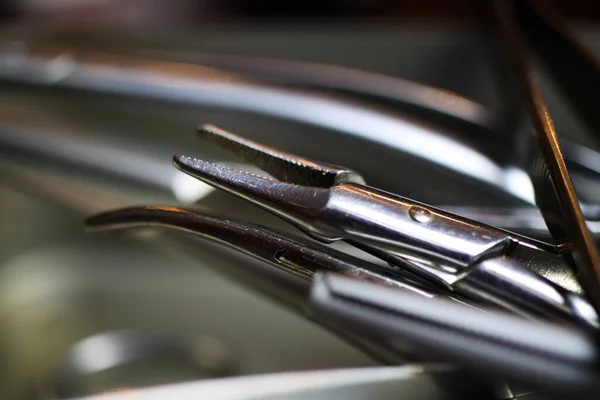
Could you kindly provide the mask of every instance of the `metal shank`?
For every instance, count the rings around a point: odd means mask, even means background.
[[[515,8],[518,2],[513,1],[493,0],[494,21],[497,26],[497,33],[507,57],[507,70],[515,80],[514,99],[523,106],[531,123],[533,134],[527,131],[523,137],[519,137],[528,148],[522,160],[528,171],[535,190],[535,199],[550,232],[562,251],[565,260],[572,265],[580,277],[580,281],[594,308],[600,311],[600,256],[594,239],[587,226],[560,147],[554,126],[533,76],[530,61],[523,43],[523,29],[520,25]]]
[[[338,234],[351,244],[428,280],[445,286],[451,290],[476,300],[494,304],[522,315],[534,314],[578,322],[588,327],[598,327],[598,316],[585,298],[573,293],[530,271],[518,262],[506,256],[512,245],[518,245],[510,236],[499,230],[458,217],[412,201],[364,186],[351,184],[332,187],[328,202],[319,217],[321,223],[338,230]]]
[[[345,184],[331,188],[329,199],[320,216],[321,221],[331,227],[335,227],[344,238],[353,242],[359,242],[365,246],[375,247],[382,251],[425,264],[435,264],[455,268],[466,267],[484,258],[502,253],[510,246],[511,240],[504,232],[476,223],[411,200],[369,187],[353,184]]]

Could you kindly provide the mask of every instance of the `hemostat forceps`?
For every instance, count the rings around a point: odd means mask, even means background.
[[[177,168],[209,184],[252,202],[291,223],[316,240],[327,243],[342,240],[387,262],[393,266],[406,269],[419,278],[473,299],[497,305],[522,314],[542,314],[579,321],[594,327],[597,323],[597,315],[585,299],[533,273],[511,255],[514,250],[525,248],[533,253],[553,251],[553,247],[457,216],[405,198],[366,186],[358,173],[344,168],[318,163],[278,151],[211,126],[204,126],[199,131],[205,141],[217,144],[272,175],[275,180],[184,156],[175,156],[174,163]]]
[[[168,227],[194,233],[237,250],[274,266],[311,283],[315,273],[326,270],[378,284],[415,291],[430,297],[436,295],[428,287],[416,281],[402,271],[389,269],[318,244],[290,238],[270,228],[246,222],[223,218],[200,210],[163,206],[145,206],[127,208],[98,215],[87,219],[86,224],[89,231],[97,231],[152,226]]]
[[[253,263],[242,259],[243,266],[235,265],[223,272],[292,310],[305,316],[306,301],[311,286],[317,273],[331,272],[374,284],[378,287],[388,287],[412,292],[426,300],[442,295],[443,291],[429,285],[422,284],[402,270],[392,270],[315,243],[293,238],[266,227],[222,217],[201,209],[188,209],[165,206],[145,206],[126,208],[97,215],[87,219],[86,226],[89,231],[110,231],[152,227],[169,228],[165,235],[160,235],[158,242],[192,256],[207,249],[199,245],[196,237],[217,243],[263,262]],[[348,331],[336,329],[321,321],[323,325],[374,358],[386,363],[404,362],[411,351],[406,351],[400,356],[376,343]],[[180,231],[194,235],[176,235]],[[454,297],[450,299],[462,303],[461,299]]]

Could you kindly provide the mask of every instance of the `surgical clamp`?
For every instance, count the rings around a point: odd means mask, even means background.
[[[166,227],[192,233],[234,249],[265,262],[304,280],[312,282],[314,275],[324,269],[378,284],[414,291],[431,298],[436,294],[430,291],[433,289],[420,283],[401,270],[395,270],[374,264],[333,249],[314,243],[293,239],[271,228],[217,216],[205,211],[165,206],[145,206],[143,207],[133,207],[100,214],[86,219],[86,225],[89,232],[152,226]]]
[[[168,206],[144,206],[127,208],[102,213],[85,220],[88,232],[135,231],[147,228],[164,228],[156,239],[156,243],[166,248],[194,257],[206,251],[206,241],[221,245],[259,261],[254,264],[248,257],[231,261],[232,267],[218,270],[292,310],[303,315],[307,296],[316,273],[326,271],[333,272],[381,285],[414,292],[425,299],[445,295],[442,290],[420,282],[405,272],[377,265],[321,245],[287,235],[267,227],[223,217],[197,207],[193,210]],[[340,332],[321,323],[327,328],[375,359],[388,364],[395,364],[411,356],[409,351],[400,357],[375,343],[369,342],[348,332]],[[453,297],[454,301],[463,302],[459,297]]]
[[[277,179],[265,178],[183,156],[175,156],[174,163],[177,168],[211,185],[241,197],[275,214],[299,228],[314,239],[325,243],[342,240],[391,264],[406,270],[425,281],[467,297],[497,305],[522,314],[544,314],[578,321],[590,326],[597,326],[597,316],[585,299],[531,272],[510,257],[512,249],[523,247],[542,252],[552,251],[552,246],[530,240],[441,211],[420,203],[365,186],[360,175],[348,169],[321,164],[283,153],[211,126],[205,126],[199,131],[206,140],[227,148],[246,161],[254,164]],[[110,219],[95,218],[95,225],[110,223]]]

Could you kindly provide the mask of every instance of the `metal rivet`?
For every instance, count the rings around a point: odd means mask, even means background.
[[[431,219],[431,213],[427,210],[423,208],[415,206],[409,209],[409,214],[412,219],[418,222],[422,223],[426,223],[430,221]]]

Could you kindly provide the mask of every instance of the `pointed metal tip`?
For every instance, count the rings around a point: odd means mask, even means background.
[[[127,219],[123,220],[123,215],[131,214],[135,214],[136,210],[140,210],[144,207],[138,207],[124,210],[108,211],[94,215],[85,219],[84,222],[85,231],[89,233],[111,231],[123,227],[123,225],[127,225],[129,221]]]
[[[217,164],[182,155],[177,155],[173,157],[173,163],[176,168],[185,173],[210,185],[230,192],[235,187],[242,189],[247,186],[254,187],[268,182],[279,183],[268,178],[258,176],[222,165]]]
[[[89,217],[84,220],[84,225],[87,232],[109,231],[133,225],[149,212],[154,209],[159,209],[159,207],[153,206],[136,206],[115,210],[106,211]]]
[[[89,217],[84,220],[84,225],[86,233],[87,232],[94,232],[100,230],[102,230],[102,227],[107,225],[107,222],[104,216],[104,213],[100,214],[98,214],[91,217]]]
[[[172,161],[174,166],[179,170],[186,173],[189,171],[193,170],[195,165],[194,160],[196,160],[192,158],[184,155],[174,155]]]
[[[197,129],[196,127],[198,133],[203,133],[216,134],[225,133],[227,132],[222,129],[221,129],[214,125],[206,123],[201,123],[203,124],[198,124]]]
[[[218,176],[220,171],[226,167],[217,165],[212,163],[200,160],[190,157],[182,155],[175,155],[173,158],[173,165],[179,170],[195,178],[214,186],[219,187],[218,182],[216,182],[214,178]]]
[[[191,210],[171,206],[155,205],[148,205],[144,206],[134,206],[100,213],[87,218],[84,222],[85,228],[88,233],[114,231],[131,228],[155,226],[170,226],[184,228],[185,221],[201,221],[198,223],[208,223],[210,217],[202,214],[199,210]],[[182,218],[185,214],[186,218]]]
[[[312,217],[320,212],[328,201],[330,190],[316,187],[297,185],[255,175],[220,165],[185,156],[174,156],[173,161],[175,166],[180,170],[210,185],[242,198],[283,218],[304,230],[311,230],[312,222],[301,222],[306,218],[311,221]]]
[[[181,155],[173,157],[173,162],[176,168],[189,175],[210,185],[251,201],[257,204],[262,205],[271,200],[272,195],[276,192],[284,193],[290,189],[293,185],[281,182],[217,164]]]
[[[202,177],[195,174],[200,174],[205,171],[217,168],[221,166],[205,161],[200,160],[195,158],[183,155],[173,155],[173,165],[179,170],[200,179]],[[223,166],[222,168],[227,168]]]
[[[215,142],[222,147],[224,144],[214,139],[228,139],[228,132],[215,126],[211,124],[199,124],[196,129],[196,133],[202,140],[206,140],[211,142]]]
[[[346,182],[364,183],[363,179],[358,173],[346,168],[315,162],[292,154],[286,153],[208,124],[198,125],[198,134],[201,139],[228,151],[246,163],[256,166],[282,182],[294,184],[327,188]]]

